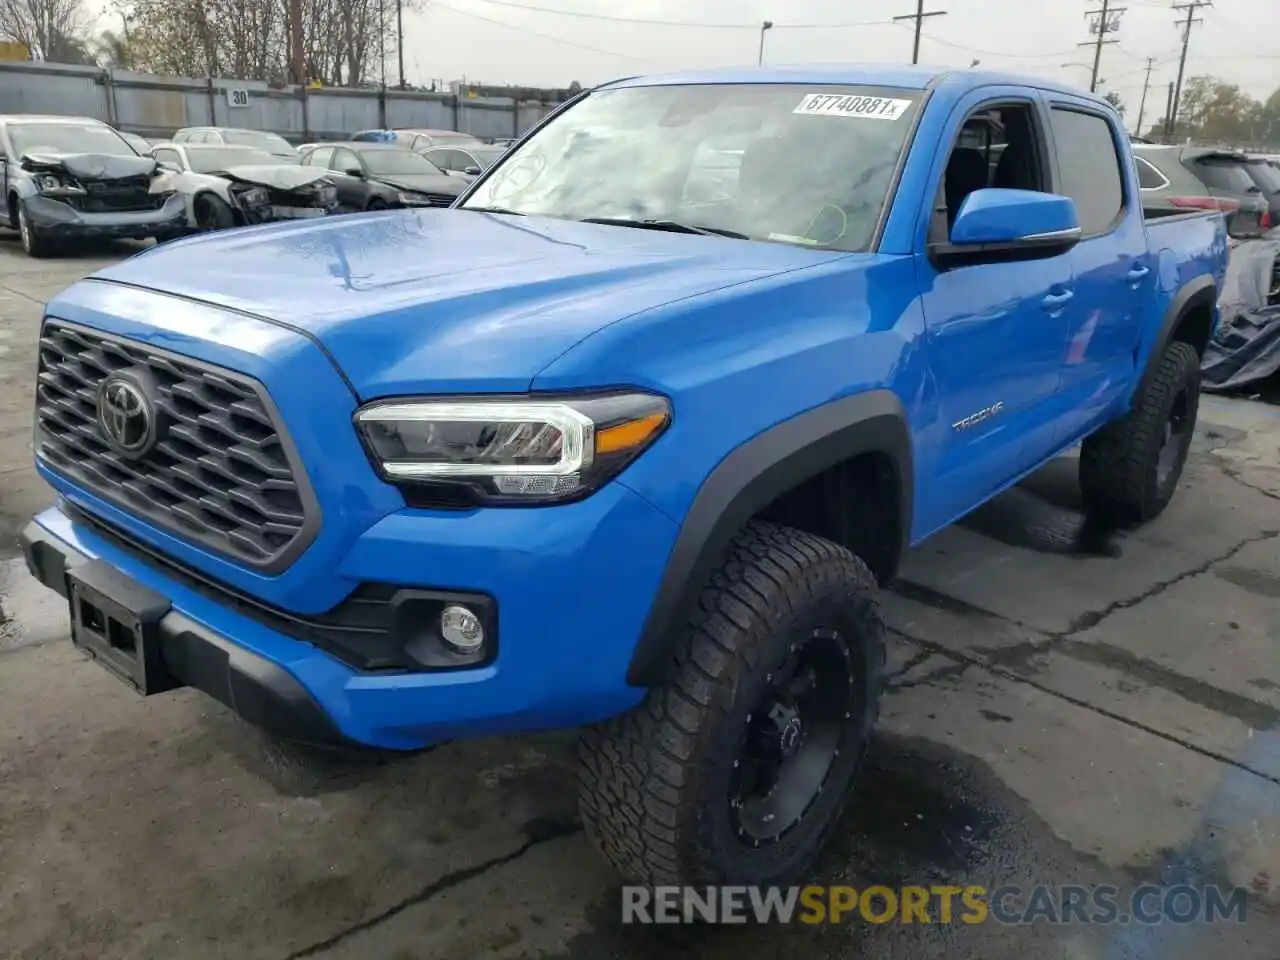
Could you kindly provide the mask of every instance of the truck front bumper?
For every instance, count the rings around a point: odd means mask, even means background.
[[[189,684],[224,703],[246,719],[284,738],[327,745],[358,744],[390,749],[415,749],[460,737],[571,727],[600,720],[633,707],[645,692],[626,683],[626,671],[677,531],[675,523],[621,484],[612,484],[583,502],[536,510],[480,510],[464,516],[409,510],[387,516],[355,541],[339,569],[356,583],[393,582],[403,587],[479,593],[492,598],[497,613],[497,655],[480,666],[448,669],[396,670],[364,669],[291,633],[288,623],[264,618],[179,574],[86,521],[78,507],[64,501],[37,516],[20,536],[28,565],[37,580],[65,596],[78,585],[81,571],[108,569],[127,584],[122,589],[160,600],[163,612],[148,631],[159,669],[156,691]],[[112,650],[97,657],[108,668]]]
[[[187,226],[186,205],[182,196],[175,193],[158,209],[138,211],[122,211],[95,213],[80,211],[60,200],[42,196],[29,197],[24,202],[27,215],[33,227],[54,237],[64,239],[141,239],[178,233]]]

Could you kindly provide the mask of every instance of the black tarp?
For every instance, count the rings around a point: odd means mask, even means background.
[[[1253,388],[1280,372],[1280,230],[1273,230],[1265,237],[1241,242],[1232,249],[1223,289],[1219,298],[1221,317],[1217,332],[1206,350],[1202,364],[1203,389],[1210,392],[1236,392]]]

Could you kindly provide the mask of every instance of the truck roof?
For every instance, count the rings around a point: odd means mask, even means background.
[[[966,90],[982,86],[999,85],[1028,86],[1042,90],[1086,97],[1100,104],[1108,104],[1105,99],[1089,92],[1045,78],[992,71],[876,63],[846,63],[841,64],[719,68],[630,77],[601,85],[600,88],[686,84],[749,83],[805,84],[841,84],[865,86],[879,86],[921,91],[945,84],[954,88]]]

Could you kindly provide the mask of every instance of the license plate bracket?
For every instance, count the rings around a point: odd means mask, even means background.
[[[161,652],[159,624],[172,605],[167,598],[137,582],[101,560],[92,560],[66,571],[72,643],[118,678],[145,696],[172,690],[182,685],[165,666]]]

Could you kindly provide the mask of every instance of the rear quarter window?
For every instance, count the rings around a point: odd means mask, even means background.
[[[1151,162],[1140,156],[1135,156],[1134,160],[1140,188],[1145,189],[1157,189],[1167,184],[1168,180]]]
[[[1059,192],[1074,199],[1082,232],[1085,237],[1096,236],[1108,232],[1118,219],[1124,208],[1124,192],[1121,161],[1111,123],[1103,116],[1063,107],[1054,107],[1051,111],[1051,121],[1059,165]]]

